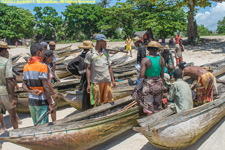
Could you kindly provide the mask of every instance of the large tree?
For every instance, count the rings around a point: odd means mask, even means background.
[[[80,35],[82,32],[86,37],[83,38],[89,38],[89,40],[94,33],[98,33],[101,31],[100,27],[102,22],[101,21],[103,17],[103,14],[101,6],[94,4],[75,4],[67,6],[66,10],[62,13],[65,17],[65,20],[67,24],[67,30],[66,28],[67,34],[68,36],[74,38],[72,39],[80,38],[76,36]]]
[[[224,20],[218,21],[217,25],[218,23],[217,32],[220,34],[225,34],[225,17],[222,19]]]
[[[165,37],[173,35],[177,30],[183,30],[186,26],[186,16],[185,12],[181,9],[177,9],[175,4],[173,3],[175,2],[169,1],[165,2],[165,1],[152,2],[148,0],[136,0],[136,19],[137,17],[138,28],[147,29],[150,35],[150,38],[153,38],[153,32],[158,38],[164,36],[166,36]]]
[[[16,40],[22,38],[32,38],[34,35],[34,29],[35,21],[34,17],[30,11],[26,9],[20,8],[18,8],[14,6],[9,6],[6,4],[0,3],[0,38],[3,38],[7,40]]]
[[[98,6],[99,5],[103,8],[110,7],[110,5],[109,5],[111,1],[112,0],[100,0],[102,1],[98,2]]]
[[[122,29],[125,34],[126,38],[127,36],[131,36],[134,30],[135,20],[135,13],[134,6],[133,4],[123,3],[117,3],[117,4],[109,8],[104,9],[104,13],[105,17],[104,16],[103,22],[101,28],[103,31],[107,32],[107,36],[112,37],[116,32],[118,29]]]
[[[57,12],[54,8],[47,6],[42,9],[42,7],[35,7],[34,10],[36,13],[35,12],[36,26],[36,31],[37,35],[41,36],[42,37],[38,40],[41,41],[44,39],[50,39],[50,40],[54,39],[58,40],[59,39],[58,36],[59,33],[62,28],[62,22],[63,24],[62,18],[60,15],[59,17]]]

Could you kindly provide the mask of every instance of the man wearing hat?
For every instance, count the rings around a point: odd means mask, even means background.
[[[164,80],[163,82],[164,76],[164,70],[165,64],[164,60],[161,56],[157,54],[158,50],[161,48],[161,44],[155,41],[152,41],[146,46],[149,52],[149,56],[148,56],[142,60],[141,64],[140,83],[136,88],[135,90],[140,91],[138,95],[137,99],[134,97],[139,103],[139,104],[143,106],[143,112],[149,114],[155,113],[161,110],[162,110],[162,102],[164,86]]]
[[[44,50],[47,50],[48,44],[47,42],[43,41],[39,44],[43,47],[44,47]]]
[[[55,61],[56,63],[56,58],[54,54],[54,51],[56,47],[56,43],[54,41],[50,41],[49,43],[49,47],[50,49],[53,53],[53,62],[49,64],[49,66],[52,72],[53,77],[52,77],[54,81],[59,82],[60,82],[60,81],[55,72],[56,68],[56,64]]]
[[[183,61],[178,64],[179,68],[183,70],[183,76],[189,76],[197,80],[196,88],[197,92],[197,101],[198,105],[205,104],[205,103],[213,101],[213,92],[215,88],[216,90],[216,83],[220,83],[225,84],[225,81],[219,80],[221,79],[216,79],[212,73],[204,68],[199,66],[194,66],[184,67],[186,66],[186,62]]]
[[[141,64],[142,59],[146,57],[146,48],[142,45],[141,40],[139,37],[134,37],[133,42],[136,47],[138,47],[137,54],[137,63],[140,64]]]
[[[169,91],[169,95],[167,96],[167,100],[171,102],[173,102],[168,106],[173,109],[174,109],[176,113],[178,113],[186,110],[191,109],[193,108],[192,93],[190,87],[183,79],[182,70],[178,69],[177,68],[174,72],[174,77],[176,81],[171,85],[171,87]]]
[[[166,66],[168,66],[171,62],[174,66],[174,59],[173,55],[170,50],[168,45],[167,44],[164,48],[163,52],[160,53],[160,54],[164,59]]]
[[[18,128],[18,124],[16,116],[16,112],[15,108],[17,103],[17,100],[14,93],[15,85],[13,80],[12,63],[11,59],[7,59],[6,57],[8,49],[10,49],[6,43],[2,41],[0,41],[0,107],[4,108],[9,112],[10,118],[11,123],[14,129],[16,129]],[[5,121],[3,120],[1,120],[1,123]],[[3,125],[2,127],[4,128]],[[2,117],[1,119],[3,119]]]
[[[110,102],[114,100],[112,94],[111,83],[113,84],[113,88],[117,87],[116,86],[114,78],[108,51],[106,49],[107,44],[106,42],[108,41],[104,34],[99,34],[95,36],[96,44],[95,49],[92,50],[88,52],[86,56],[85,61],[88,65],[87,68],[87,84],[88,82],[87,92],[90,93],[91,101],[91,105],[101,105],[102,103],[106,103]]]
[[[79,88],[78,89],[79,91],[83,91],[82,110],[84,111],[88,109],[92,108],[92,106],[90,102],[90,95],[91,94],[87,93],[87,77],[86,75],[87,65],[84,61],[85,58],[87,53],[94,47],[92,41],[88,40],[84,40],[86,41],[83,41],[83,45],[78,46],[79,49],[83,49],[83,52],[68,64],[67,68],[72,74],[76,76],[80,76],[81,77],[80,82]]]

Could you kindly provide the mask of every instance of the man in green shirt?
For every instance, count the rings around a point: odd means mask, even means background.
[[[6,58],[7,53],[7,49],[9,49],[9,48],[6,42],[0,41],[0,105],[2,109],[5,109],[9,112],[10,118],[11,123],[14,129],[16,129],[18,128],[18,124],[16,116],[16,111],[15,109],[17,101],[14,93],[15,85],[13,79],[12,65],[12,61],[11,60]],[[1,116],[0,121],[1,123],[5,121],[3,119]]]
[[[173,102],[168,106],[171,108],[175,108],[175,109],[177,113],[193,108],[193,106],[192,95],[191,90],[189,86],[183,79],[182,70],[178,69],[177,68],[174,72],[174,77],[176,81],[173,83],[170,89],[169,94],[167,97],[168,101]]]

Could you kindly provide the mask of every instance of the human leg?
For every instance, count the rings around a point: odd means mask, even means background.
[[[14,107],[13,109],[8,110],[10,117],[10,121],[14,129],[17,129],[18,127],[18,123],[16,115],[16,111]]]
[[[29,104],[29,108],[32,119],[34,124],[37,124],[35,123],[39,120],[37,120],[37,115],[36,110],[37,112],[36,107],[38,106],[30,106]]]
[[[44,114],[48,112],[48,106],[47,105],[45,106],[36,106],[37,110],[36,114],[37,116],[37,121],[41,119],[44,115]],[[48,123],[48,115],[38,124],[38,125],[46,123]]]
[[[0,114],[0,122],[1,126],[0,133],[1,131],[2,130],[6,130],[6,126],[5,126],[3,114]]]
[[[103,101],[104,103],[108,103],[114,100],[113,97],[112,93],[111,82],[106,82],[104,83],[103,96]]]

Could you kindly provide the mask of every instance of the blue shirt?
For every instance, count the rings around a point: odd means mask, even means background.
[[[165,66],[164,73],[168,73],[168,70]],[[168,75],[173,76],[174,74],[174,70]]]

